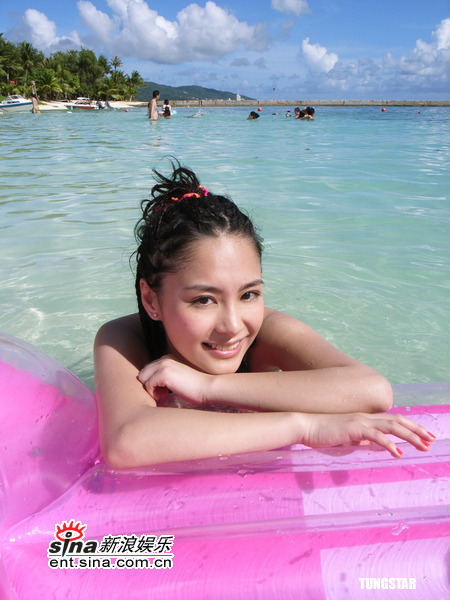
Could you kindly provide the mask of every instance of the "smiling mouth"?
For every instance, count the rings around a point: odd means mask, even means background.
[[[229,345],[224,345],[209,343],[203,343],[203,345],[210,349],[224,352],[228,351],[232,351],[236,349],[239,346],[240,342],[238,341],[233,344]]]

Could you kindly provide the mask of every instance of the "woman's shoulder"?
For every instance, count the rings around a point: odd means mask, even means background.
[[[121,335],[126,334],[131,336],[136,335],[142,336],[142,329],[138,312],[133,314],[127,315],[114,319],[103,324],[100,328],[97,335],[106,336],[114,336],[116,333]]]
[[[255,371],[262,370],[266,371],[285,367],[284,354],[291,354],[294,348],[297,355],[301,345],[301,341],[306,338],[310,328],[304,323],[295,318],[275,309],[265,307],[263,322],[260,330],[251,351],[250,362],[250,370]]]
[[[264,314],[262,328],[262,332],[270,332],[273,328],[277,328],[281,326],[286,326],[307,327],[305,323],[302,322],[296,318],[289,315],[279,310],[271,308],[266,306],[264,309]]]
[[[136,313],[117,318],[102,325],[97,333],[95,343],[95,348],[108,347],[114,350],[138,367],[148,362],[148,355],[139,315]]]
[[[276,310],[266,308],[263,323],[252,349],[250,360],[250,370],[255,371],[279,369],[283,371],[313,369],[341,366],[355,364],[356,361],[337,349],[323,338],[319,333],[305,323],[293,317]]]

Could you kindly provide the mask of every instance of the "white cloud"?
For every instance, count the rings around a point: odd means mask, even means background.
[[[271,0],[271,8],[280,12],[287,14],[292,14],[299,17],[303,13],[311,13],[307,0]]]
[[[269,40],[263,24],[249,25],[238,20],[235,16],[211,1],[206,2],[204,7],[191,3],[179,12],[175,21],[170,21],[159,15],[157,11],[150,8],[145,0],[108,0],[108,5],[112,13],[111,17],[100,11],[88,0],[80,0],[77,5],[84,25],[90,30],[107,51],[124,56],[131,56],[164,64],[176,64],[188,61],[220,58],[242,46],[247,49],[262,50],[266,48]]]
[[[340,60],[337,54],[329,51],[319,44],[311,44],[309,38],[303,40],[299,54],[302,63],[298,68],[299,73],[305,65],[309,71],[302,78],[309,89],[326,94],[340,94],[343,98],[350,92],[356,97],[377,97],[408,98],[421,96],[431,98],[448,92],[450,80],[450,19],[444,19],[431,34],[429,43],[419,39],[409,54],[395,59],[389,51],[379,59]]]
[[[29,9],[25,12],[20,30],[11,31],[14,38],[21,40],[29,40],[38,49],[48,53],[62,49],[86,47],[110,55],[119,55],[124,58],[130,57],[162,64],[179,64],[195,61],[215,61],[240,49],[259,52],[266,50],[270,42],[267,26],[261,23],[250,25],[246,22],[240,21],[230,12],[209,0],[203,6],[193,3],[188,5],[178,13],[176,19],[172,21],[161,16],[158,11],[151,8],[146,0],[106,0],[108,13],[98,9],[93,0],[78,0],[77,6],[81,22],[87,31],[83,36],[75,31],[67,36],[58,37],[56,24],[40,11]]]
[[[450,18],[445,18],[447,19],[442,20],[438,27],[432,33],[432,44],[436,51],[447,50],[450,48]]]
[[[56,24],[48,19],[44,14],[34,9],[27,9],[24,16],[24,23],[31,31],[33,35],[32,42],[38,48],[44,48],[51,45],[57,40],[56,31]]]
[[[104,13],[98,10],[91,2],[84,0],[80,0],[77,4],[77,6],[82,22],[92,30],[98,40],[103,44],[107,44],[114,29],[114,22]]]
[[[65,49],[71,47],[76,47],[81,45],[81,41],[77,32],[72,32],[69,36],[61,37],[57,36],[56,31],[56,23],[48,19],[46,15],[35,9],[26,9],[23,19],[23,28],[22,39],[30,40],[33,45],[39,50],[43,51],[48,50],[55,51],[59,49]]]
[[[306,38],[302,43],[302,51],[304,59],[307,65],[312,70],[327,73],[335,66],[338,61],[338,55],[332,52],[328,52],[327,49],[319,44],[310,44],[310,38]]]
[[[422,89],[425,93],[436,92],[448,92],[450,79],[450,17],[441,21],[431,34],[431,42],[427,43],[419,39],[410,54],[402,57],[396,62],[389,53],[383,58],[384,65],[388,67],[392,83],[414,91]]]

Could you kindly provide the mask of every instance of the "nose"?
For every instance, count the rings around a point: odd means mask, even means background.
[[[242,320],[239,307],[234,304],[227,304],[222,306],[215,325],[216,332],[229,338],[231,338],[241,331],[242,325]]]

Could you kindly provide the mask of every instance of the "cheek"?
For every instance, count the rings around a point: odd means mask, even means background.
[[[257,331],[261,328],[264,318],[264,306],[262,302],[261,305],[251,311],[251,314],[249,314],[249,322],[252,328]]]
[[[176,339],[183,340],[184,343],[195,342],[206,338],[209,327],[209,323],[207,318],[203,317],[198,317],[181,313],[175,314],[173,312],[169,320],[171,337],[175,340]]]

